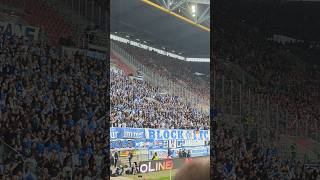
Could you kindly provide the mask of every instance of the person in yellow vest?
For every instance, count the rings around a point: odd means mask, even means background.
[[[153,156],[152,160],[159,160],[159,158],[156,152],[155,152]]]

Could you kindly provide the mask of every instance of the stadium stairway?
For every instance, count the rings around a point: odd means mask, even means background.
[[[129,74],[133,75],[136,71],[136,69],[132,68],[134,67],[131,67],[122,61],[122,59],[116,55],[114,51],[111,50],[110,54],[111,62],[112,63],[116,64],[117,65],[119,69],[123,70],[126,75],[131,75]]]

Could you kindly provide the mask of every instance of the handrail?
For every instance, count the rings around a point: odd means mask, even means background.
[[[8,144],[1,138],[0,139],[1,143],[2,143],[8,147],[8,148],[12,150],[16,153],[22,156],[23,156],[20,152],[16,151],[13,147]]]

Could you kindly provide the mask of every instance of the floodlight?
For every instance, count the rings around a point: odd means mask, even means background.
[[[195,13],[196,12],[196,8],[195,5],[192,5],[191,7],[192,13]]]

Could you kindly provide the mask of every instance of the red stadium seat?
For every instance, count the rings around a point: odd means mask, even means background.
[[[41,4],[41,2],[37,0],[25,0],[27,1],[26,6],[26,11],[30,13],[24,15],[24,19],[32,25],[35,26],[42,27],[44,31],[48,32],[48,36],[53,44],[54,44],[58,43],[61,36],[64,35],[65,37],[73,35],[72,34],[71,28],[70,24],[66,23],[60,15],[53,10],[48,8]]]

